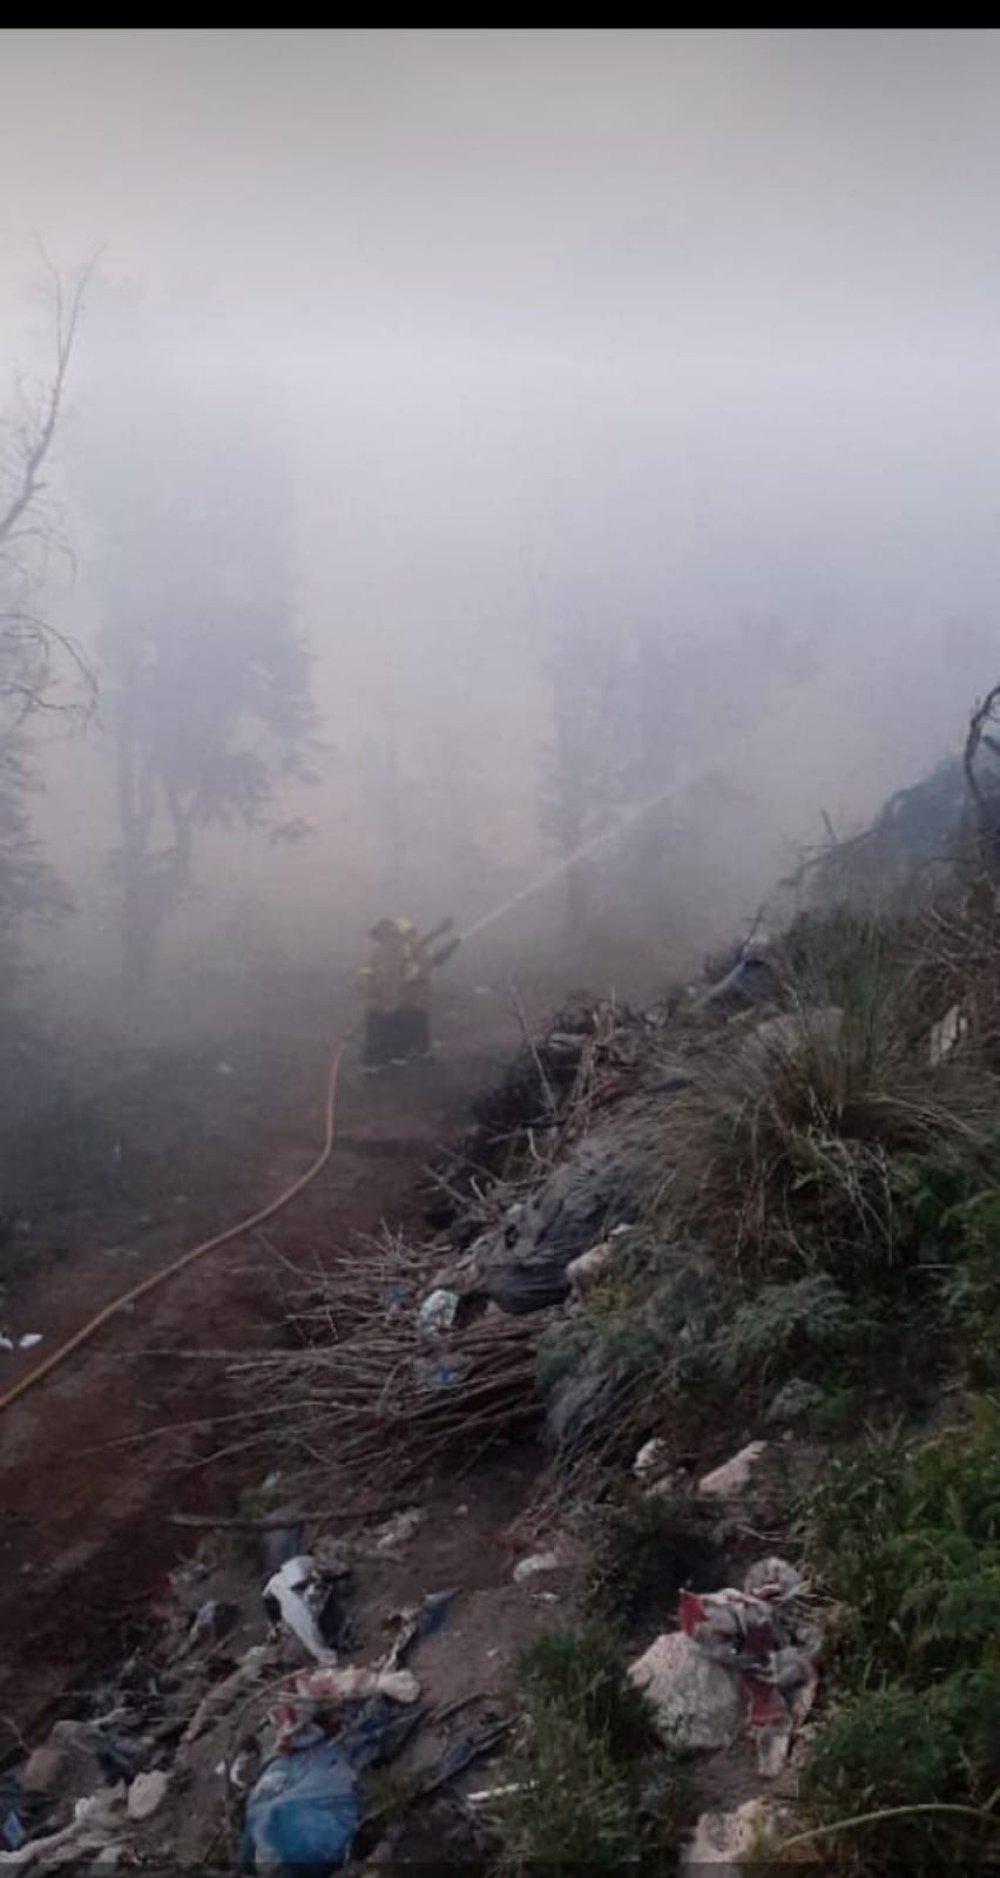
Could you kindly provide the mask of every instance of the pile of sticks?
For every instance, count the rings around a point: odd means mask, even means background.
[[[289,1323],[299,1347],[252,1354],[231,1364],[231,1372],[248,1400],[250,1421],[268,1429],[287,1457],[282,1471],[289,1482],[335,1464],[347,1478],[392,1492],[430,1471],[445,1458],[474,1464],[488,1449],[532,1430],[542,1413],[535,1381],[536,1348],[550,1317],[512,1318],[490,1308],[461,1327],[435,1330],[420,1324],[420,1303],[432,1290],[441,1248],[408,1245],[400,1236],[386,1234],[379,1240],[359,1240],[350,1255],[311,1279],[299,1301],[289,1297]]]

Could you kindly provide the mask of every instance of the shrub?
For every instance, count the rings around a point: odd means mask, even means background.
[[[821,1730],[806,1775],[806,1797],[823,1819],[906,1809],[903,1817],[886,1818],[866,1828],[858,1847],[866,1870],[940,1870],[946,1855],[951,1869],[975,1870],[984,1844],[997,1854],[1000,1829],[970,1815],[994,1809],[1000,1777],[1000,1665],[996,1641],[1000,1626],[1000,1407],[989,1399],[978,1404],[968,1424],[919,1443],[884,1437],[836,1464],[814,1503],[812,1549],[832,1594],[844,1604],[844,1618],[835,1666],[842,1702]]]
[[[584,1627],[545,1634],[520,1655],[516,1681],[524,1716],[520,1743],[508,1758],[503,1781],[515,1789],[503,1798],[499,1818],[504,1844],[504,1868],[509,1872],[543,1871],[555,1874],[626,1867],[654,1869],[656,1859],[668,1856],[677,1845],[683,1794],[681,1784],[658,1741],[646,1699],[632,1687],[611,1645],[597,1629]]]
[[[637,1627],[653,1624],[658,1628],[675,1617],[678,1595],[683,1588],[713,1589],[720,1586],[717,1525],[711,1509],[693,1497],[653,1495],[618,1506],[598,1516],[591,1558],[587,1597],[588,1610],[612,1630],[631,1635]]]

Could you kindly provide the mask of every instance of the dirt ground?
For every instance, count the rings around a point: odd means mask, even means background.
[[[197,1530],[171,1523],[173,1515],[230,1512],[238,1491],[263,1477],[261,1456],[240,1454],[224,1361],[198,1352],[243,1351],[278,1337],[290,1267],[321,1264],[326,1253],[385,1222],[420,1225],[423,1171],[437,1148],[463,1130],[470,1101],[493,1082],[518,1038],[500,999],[464,997],[439,1013],[440,1061],[373,1082],[362,1077],[351,1054],[342,1081],[339,1140],[332,1162],[318,1181],[262,1234],[227,1246],[154,1292],[4,1415],[0,1427],[0,1564],[6,1593],[0,1605],[0,1685],[3,1689],[2,1755],[18,1736],[31,1741],[54,1713],[72,1713],[73,1691],[125,1649],[158,1583],[196,1544]],[[86,1091],[62,1088],[51,1112],[27,1117],[23,1166],[9,1170],[6,1190],[24,1194],[0,1264],[0,1324],[44,1338],[36,1350],[0,1355],[0,1387],[7,1387],[107,1301],[208,1232],[219,1229],[278,1191],[310,1161],[318,1143],[326,1066],[338,1024],[319,1024],[307,996],[197,1050],[162,1048],[94,1063]],[[494,1590],[503,1561],[468,1544],[469,1515],[442,1508],[435,1557],[417,1575],[486,1575]],[[507,1518],[512,1486],[498,1490],[498,1514]],[[488,1586],[466,1582],[473,1601]]]

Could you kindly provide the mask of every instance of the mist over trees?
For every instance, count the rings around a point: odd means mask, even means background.
[[[316,722],[310,699],[310,660],[297,620],[292,478],[279,427],[266,403],[215,377],[209,384],[123,321],[126,342],[109,349],[88,393],[78,441],[80,494],[92,533],[92,573],[101,611],[97,648],[105,716],[114,763],[117,836],[109,861],[120,898],[124,967],[129,983],[140,986],[150,973],[162,927],[194,885],[198,835],[209,827],[258,829],[275,839],[295,839],[309,832],[303,822],[282,820],[281,784],[309,779]]]
[[[629,825],[625,857],[618,868],[631,909],[641,913],[655,933],[675,887],[678,823],[674,793],[689,785],[694,774],[725,776],[731,763],[738,779],[741,747],[795,689],[815,677],[818,657],[810,644],[778,622],[739,623],[714,639],[669,633],[666,621],[620,622],[590,619],[555,634],[545,662],[550,702],[549,730],[541,754],[538,808],[540,832],[553,851],[567,861],[567,929],[578,935],[586,930],[591,913],[594,864],[585,850],[622,820]],[[731,774],[727,790],[740,793]]]

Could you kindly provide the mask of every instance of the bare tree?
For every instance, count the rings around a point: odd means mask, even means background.
[[[64,545],[51,501],[48,477],[63,416],[69,373],[93,262],[69,286],[50,268],[54,322],[54,357],[46,384],[33,395],[18,380],[14,408],[0,422],[0,927],[7,938],[17,921],[25,915],[45,916],[68,906],[67,896],[33,841],[27,798],[37,784],[28,738],[28,720],[41,709],[88,712],[94,701],[94,681],[72,641],[53,624],[45,609],[45,584],[53,551]],[[70,697],[58,695],[58,679],[68,668],[76,685]]]
[[[68,375],[87,290],[95,262],[89,263],[69,289],[60,276],[52,271],[55,331],[53,368],[47,385],[33,398],[18,384],[18,410],[0,423],[0,698],[20,716],[48,703],[55,653],[65,654],[92,694],[93,682],[73,644],[51,624],[40,607],[40,594],[49,552],[56,542],[57,528],[49,505],[46,473],[63,413]]]
[[[1000,685],[994,685],[971,715],[963,757],[966,782],[974,813],[977,836],[983,865],[992,880],[1000,879],[1000,791],[997,780],[997,765],[1000,758],[1000,737],[996,734],[1000,721]]]

